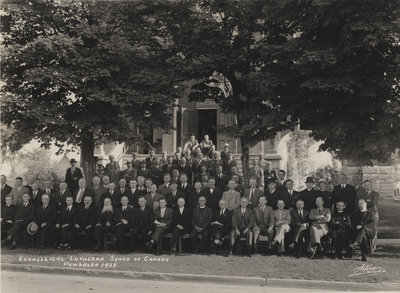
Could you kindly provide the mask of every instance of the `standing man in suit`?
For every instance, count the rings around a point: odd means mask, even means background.
[[[180,174],[186,174],[187,178],[187,182],[191,184],[192,184],[193,180],[193,174],[192,169],[187,163],[187,159],[184,157],[183,156],[180,160],[180,163],[178,167],[177,168]]]
[[[257,178],[250,178],[249,183],[250,187],[245,190],[244,193],[244,197],[248,198],[249,209],[250,208],[254,208],[258,206],[260,197],[263,196],[263,192],[258,188],[257,187]]]
[[[178,191],[184,193],[185,197],[185,199],[187,199],[192,191],[194,190],[193,186],[189,183],[188,182],[188,175],[185,173],[180,173],[180,182],[178,186]]]
[[[167,202],[165,198],[161,198],[159,202],[159,207],[156,208],[154,212],[154,231],[152,235],[152,239],[147,244],[148,248],[152,248],[155,243],[157,246],[155,254],[160,255],[161,248],[162,244],[162,235],[166,233],[171,229],[173,209],[167,207]]]
[[[161,199],[166,199],[164,198],[166,197],[161,194],[157,193],[157,186],[154,184],[152,184],[150,188],[150,193],[148,193],[145,197],[147,206],[155,211],[159,206],[160,205],[159,203]]]
[[[74,200],[72,196],[68,193],[65,198],[65,204],[62,205],[56,226],[57,229],[61,229],[61,239],[60,243],[58,247],[59,249],[63,249],[70,250],[72,242],[72,231],[77,217],[77,213],[78,207],[73,205]]]
[[[286,188],[281,191],[280,195],[280,199],[284,200],[285,204],[285,207],[290,211],[291,211],[296,208],[296,203],[297,201],[300,197],[300,192],[296,191],[293,189],[294,185],[294,183],[292,179],[287,179],[285,184]]]
[[[239,175],[238,174],[234,174],[232,175],[232,179],[235,183],[235,186],[234,191],[235,189],[238,193],[239,191],[240,196],[242,197],[244,193],[244,191],[243,187],[240,183],[241,179]]]
[[[0,179],[1,181],[1,206],[4,206],[6,204],[5,199],[6,195],[10,194],[12,189],[12,187],[7,184],[7,177],[5,175],[1,175]]]
[[[130,193],[129,189],[127,187],[127,181],[123,178],[119,180],[119,186],[117,190],[117,192],[119,199],[120,199],[118,204],[117,205],[113,205],[115,209],[116,208],[121,206],[121,198],[124,196],[128,197],[129,200]]]
[[[75,159],[71,159],[70,161],[71,167],[67,169],[65,179],[65,181],[67,184],[71,194],[74,194],[76,190],[80,189],[79,188],[79,180],[83,177],[81,169],[77,167],[76,166],[77,161]]]
[[[241,198],[240,193],[235,190],[235,182],[232,180],[231,179],[228,183],[228,190],[224,192],[223,193],[222,199],[224,199],[225,200],[227,209],[232,211],[238,208],[241,204]]]
[[[88,196],[92,197],[92,203],[93,201],[93,190],[89,189],[91,188],[86,187],[86,181],[84,178],[80,178],[78,182],[78,188],[75,192],[74,195],[75,203],[83,205],[83,201],[84,197]]]
[[[190,194],[188,200],[190,209],[193,211],[197,206],[199,201],[199,197],[201,196],[202,187],[202,183],[197,181],[194,185],[194,189]]]
[[[5,200],[6,204],[5,205],[1,207],[1,231],[4,232],[7,232],[13,227],[17,206],[12,203],[12,199],[10,194],[5,195]],[[3,236],[3,234],[2,232],[2,236]]]
[[[219,202],[222,197],[222,190],[215,186],[215,179],[214,177],[210,177],[208,181],[208,187],[204,188],[201,192],[201,196],[202,195],[206,197],[207,206],[211,208],[213,212],[219,209]]]
[[[134,211],[132,207],[128,205],[129,201],[128,197],[124,195],[121,198],[121,207],[117,208],[115,212],[115,216],[114,220],[115,226],[115,233],[117,240],[117,245],[120,252],[126,251],[125,238],[125,233],[129,232],[132,230],[134,215]],[[130,243],[128,251],[131,251],[133,244],[133,235],[131,235]]]
[[[52,187],[52,182],[49,180],[45,180],[44,183],[44,188],[43,190],[45,195],[46,193],[49,197],[51,205],[52,204],[55,198],[56,191]]]
[[[172,223],[172,234],[173,234],[171,246],[171,253],[174,254],[176,253],[176,245],[179,237],[185,234],[190,234],[192,226],[192,214],[190,208],[185,207],[185,198],[178,198],[177,203],[177,208],[175,208],[173,212]]]
[[[37,206],[35,215],[34,222],[38,225],[40,233],[40,240],[39,238],[40,249],[44,249],[47,244],[51,244],[55,241],[54,237],[55,227],[57,219],[57,212],[54,206],[50,204],[50,199],[47,194],[43,194],[41,199],[42,205]]]
[[[298,199],[296,203],[296,209],[291,211],[291,223],[290,223],[292,234],[292,239],[293,243],[289,246],[294,249],[294,254],[296,258],[299,258],[306,247],[309,241],[309,211],[304,209],[304,202],[302,199]]]
[[[253,229],[254,239],[255,253],[258,253],[258,241],[259,235],[268,235],[268,243],[267,252],[270,253],[274,232],[274,227],[275,219],[272,207],[266,205],[267,201],[264,195],[259,196],[259,205],[253,208],[254,214],[254,225]]]
[[[158,158],[154,158],[152,162],[152,164],[149,169],[148,176],[148,177],[152,179],[152,182],[158,186],[162,184],[163,182],[163,173],[161,168],[159,159]]]
[[[116,208],[120,206],[121,201],[121,197],[115,187],[115,183],[111,182],[108,186],[108,190],[107,191],[103,193],[100,205],[96,208],[99,210],[100,210],[103,208],[104,204],[104,199],[106,198],[110,198],[113,206]]]
[[[272,246],[274,246],[279,245],[278,250],[278,256],[282,256],[282,255],[285,251],[285,236],[290,230],[290,228],[291,218],[289,210],[285,209],[284,208],[285,205],[283,200],[279,199],[277,203],[277,205],[278,209],[274,211],[275,237],[273,243],[272,241]]]
[[[110,182],[110,178],[106,175],[104,175],[101,180],[102,181],[102,185],[104,189],[104,190],[108,190],[108,186]]]
[[[331,192],[328,189],[328,184],[326,180],[322,178],[319,181],[319,189],[317,192],[317,196],[321,196],[324,202],[324,207],[327,208],[332,208]]]
[[[137,170],[136,170],[132,167],[132,163],[131,161],[127,161],[125,164],[127,165],[127,168],[121,172],[121,178],[124,178],[129,185],[130,180],[136,179],[137,175]]]
[[[143,194],[137,187],[137,183],[136,179],[132,179],[130,182],[130,187],[128,199],[129,199],[129,205],[130,205],[135,208],[135,207],[139,207],[138,201],[139,197],[143,196]]]
[[[90,249],[93,247],[94,237],[94,227],[96,223],[97,219],[97,213],[96,209],[92,203],[92,197],[88,195],[83,198],[83,205],[77,206],[77,211],[72,234],[73,241],[73,248],[77,247],[77,242],[78,232],[85,231],[84,243],[84,247],[85,251]]]
[[[332,234],[332,238],[335,249],[336,258],[343,259],[342,253],[344,246],[349,239],[350,241],[349,235],[350,237],[351,220],[350,215],[344,211],[345,207],[345,203],[341,201],[336,203],[336,209],[337,211],[333,213],[331,221]]]
[[[133,217],[132,230],[131,234],[133,238],[133,243],[137,245],[140,239],[139,246],[143,246],[144,243],[147,243],[151,235],[154,230],[154,216],[153,209],[147,206],[146,199],[141,195],[138,200],[138,207],[134,208]]]
[[[54,200],[54,205],[57,211],[60,212],[61,208],[61,207],[66,205],[66,198],[69,196],[73,197],[71,195],[66,182],[60,182],[59,186],[59,190],[60,191],[56,192]]]
[[[105,171],[106,175],[110,178],[110,182],[114,182],[117,186],[120,175],[121,170],[118,162],[116,160],[115,162],[115,157],[112,155],[110,155],[109,158],[110,162],[106,164],[106,168]]]
[[[30,196],[28,192],[22,195],[22,204],[18,206],[15,216],[13,229],[9,230],[7,240],[12,240],[12,243],[10,249],[15,249],[17,244],[19,244],[21,237],[22,232],[25,232],[27,225],[33,221],[35,212],[35,208],[34,204],[30,202]]]
[[[216,168],[216,172],[215,177],[216,181],[215,185],[221,189],[221,190],[225,190],[225,188],[229,181],[229,179],[227,175],[223,174],[223,170],[222,166],[217,166]]]
[[[219,210],[214,210],[213,219],[211,223],[211,240],[212,240],[211,244],[215,249],[223,244],[223,237],[230,234],[232,227],[232,212],[226,208],[226,203],[222,198],[219,202]]]
[[[267,200],[267,205],[271,207],[272,207],[273,210],[277,209],[277,203],[280,197],[280,193],[279,192],[276,188],[276,181],[272,178],[268,180],[268,188],[264,190],[264,194]]]
[[[306,180],[306,189],[302,190],[300,193],[300,200],[301,198],[304,202],[305,206],[304,208],[309,211],[310,211],[316,207],[315,204],[316,199],[317,195],[317,191],[313,188],[314,184],[314,179],[311,177],[307,177]]]
[[[34,207],[39,207],[42,203],[41,199],[43,194],[45,194],[44,191],[40,190],[37,182],[36,182],[32,184],[31,189],[32,187],[31,198],[31,202],[36,206]]]
[[[158,193],[159,193],[165,196],[166,195],[171,192],[170,184],[171,178],[171,177],[170,173],[164,173],[163,179],[164,181],[164,183],[158,187]]]
[[[132,159],[131,164],[132,162],[132,168],[137,171],[140,167],[140,162],[137,158],[137,154],[138,153],[134,152],[132,154]]]
[[[154,149],[151,149],[149,153],[149,158],[148,156],[145,160],[147,170],[148,168],[149,170],[152,166],[153,162],[155,158],[155,153]]]
[[[93,189],[94,203],[97,209],[100,209],[104,202],[102,196],[106,191],[106,190],[103,185],[99,184],[101,183],[100,177],[96,176],[94,176],[92,181],[93,183]]]
[[[22,198],[25,193],[30,194],[28,188],[22,185],[23,183],[23,179],[20,177],[16,177],[15,182],[15,184],[11,191],[11,194],[13,202],[16,206],[22,205],[23,201],[24,200]]]
[[[347,174],[341,173],[339,176],[339,180],[340,184],[335,186],[333,189],[332,194],[332,203],[334,206],[339,201],[343,201],[346,205],[346,206],[345,210],[350,214],[354,213],[355,208],[356,192],[355,187],[349,184],[348,183],[348,179],[346,175]],[[333,206],[334,210],[337,207]]]
[[[179,198],[181,198],[185,199],[185,194],[182,192],[178,191],[178,186],[176,182],[174,181],[170,184],[171,192],[166,195],[165,197],[167,201],[167,205],[169,208],[174,209],[178,207],[178,205],[177,203]]]
[[[316,254],[321,254],[321,238],[329,233],[329,227],[328,225],[331,220],[331,210],[323,207],[324,203],[322,197],[316,197],[316,204],[317,208],[311,210],[309,217],[311,221],[310,236],[309,252],[311,252],[311,258],[314,258]]]
[[[286,188],[285,184],[285,180],[286,172],[282,169],[278,171],[278,173],[277,178],[278,176],[277,185],[276,187],[279,192],[283,192]]]
[[[229,157],[230,150],[229,149],[229,144],[227,143],[224,144],[224,149],[221,153],[221,157],[222,165],[224,166],[228,165]]]
[[[367,209],[374,208],[377,212],[377,207],[379,199],[379,193],[373,190],[373,186],[371,181],[369,180],[365,180],[364,183],[365,192],[363,193],[357,193],[356,202],[357,204],[354,206],[358,206],[358,202],[360,199],[364,199],[367,203]]]
[[[208,207],[206,207],[206,198],[203,196],[199,196],[199,205],[193,209],[193,213],[192,226],[193,228],[190,236],[193,246],[195,249],[195,253],[199,252],[202,249],[204,249],[207,242],[208,241],[210,225],[212,220],[212,210]],[[199,234],[201,235],[201,240],[198,239]]]
[[[252,236],[253,236],[252,230],[254,225],[254,214],[252,209],[248,208],[248,200],[246,197],[242,197],[240,203],[240,207],[236,208],[233,212],[232,220],[231,243],[231,253],[235,243],[239,243],[241,237],[244,236],[246,237],[246,255],[250,257],[251,255]]]

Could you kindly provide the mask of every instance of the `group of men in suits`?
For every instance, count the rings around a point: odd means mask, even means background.
[[[153,154],[143,162],[131,161],[126,171],[135,166],[134,172],[120,172],[126,176],[109,175],[93,176],[90,188],[73,158],[70,162],[72,166],[66,171],[65,182],[60,183],[58,191],[53,190],[50,181],[45,182],[43,190],[35,183],[28,188],[22,184],[22,178],[17,177],[13,188],[7,185],[5,176],[1,176],[2,220],[3,231],[8,231],[8,239],[14,249],[20,238],[21,234],[29,223],[33,222],[39,227],[41,248],[56,243],[63,249],[78,247],[78,238],[84,235],[84,247],[99,249],[105,234],[113,234],[116,247],[122,251],[140,247],[153,248],[158,255],[162,246],[163,234],[172,233],[171,252],[177,252],[179,237],[188,234],[195,252],[210,248],[216,250],[227,242],[231,253],[235,247],[248,255],[261,251],[260,235],[268,238],[265,254],[276,252],[281,255],[289,248],[298,258],[307,250],[311,257],[321,254],[321,240],[330,232],[334,240],[337,258],[343,258],[342,251],[350,241],[356,241],[362,248],[364,258],[366,239],[375,233],[377,229],[354,228],[353,217],[360,226],[371,224],[369,220],[376,220],[379,193],[374,192],[370,181],[365,181],[364,186],[357,189],[349,184],[345,174],[340,174],[339,183],[330,193],[325,179],[318,182],[319,189],[314,188],[315,182],[311,176],[306,179],[306,188],[300,192],[293,190],[293,180],[285,178],[285,170],[278,170],[276,178],[266,177],[264,191],[259,185],[259,178],[250,178],[248,187],[242,186],[240,174],[225,172],[219,159],[203,158],[199,153],[197,159],[189,158],[184,154],[161,161]],[[113,161],[106,171],[118,170],[117,162]],[[364,202],[369,212],[367,216],[360,205]],[[60,239],[53,237],[59,231]],[[362,216],[353,216],[360,211]],[[127,231],[130,235],[127,241]]]

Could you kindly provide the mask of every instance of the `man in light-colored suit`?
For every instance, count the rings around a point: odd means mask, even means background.
[[[258,239],[259,235],[268,235],[268,251],[270,251],[273,238],[274,230],[275,217],[274,216],[273,209],[269,206],[266,205],[267,201],[264,195],[259,196],[259,205],[253,209],[254,213],[255,220],[253,230],[254,236],[254,240],[255,252],[258,253]]]
[[[239,192],[235,190],[235,183],[232,179],[228,182],[228,186],[229,190],[228,190],[223,193],[222,199],[224,199],[226,203],[226,208],[229,210],[233,210],[237,209],[240,205],[241,199],[240,193]]]
[[[258,188],[257,187],[257,179],[255,178],[250,178],[249,182],[250,188],[247,188],[244,192],[244,197],[248,198],[248,202],[249,208],[254,208],[258,206],[260,197],[263,196],[263,191]]]
[[[317,208],[311,210],[309,217],[312,222],[310,229],[310,242],[308,250],[311,252],[311,258],[315,258],[314,257],[317,251],[320,255],[321,249],[321,239],[323,236],[328,234],[329,230],[328,224],[331,220],[331,209],[323,207],[324,201],[319,195],[316,199],[316,204]]]
[[[154,184],[153,183],[150,187],[150,193],[148,193],[145,197],[147,206],[153,209],[154,210],[156,210],[159,206],[160,199],[166,198],[161,194],[157,193],[157,186]]]
[[[29,194],[29,189],[22,185],[23,184],[23,180],[21,177],[17,177],[15,180],[15,184],[11,191],[11,195],[13,203],[16,205],[22,205],[23,199],[22,201],[22,196],[25,194]]]
[[[285,234],[290,231],[290,225],[289,227],[291,220],[290,211],[285,209],[284,208],[285,205],[283,200],[279,199],[277,203],[277,205],[278,209],[274,211],[275,238],[273,242],[272,243],[273,246],[279,245],[278,252],[278,256],[282,256],[282,255],[285,250],[285,243],[284,245]]]

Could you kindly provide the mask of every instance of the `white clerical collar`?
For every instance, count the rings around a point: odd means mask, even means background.
[[[206,207],[207,206],[198,206],[202,209]]]

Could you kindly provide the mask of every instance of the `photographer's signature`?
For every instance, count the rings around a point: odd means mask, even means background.
[[[362,275],[377,275],[381,273],[385,273],[386,271],[386,269],[382,267],[376,267],[371,264],[362,264],[362,265],[353,269],[353,273],[348,275],[348,277],[350,277]]]

